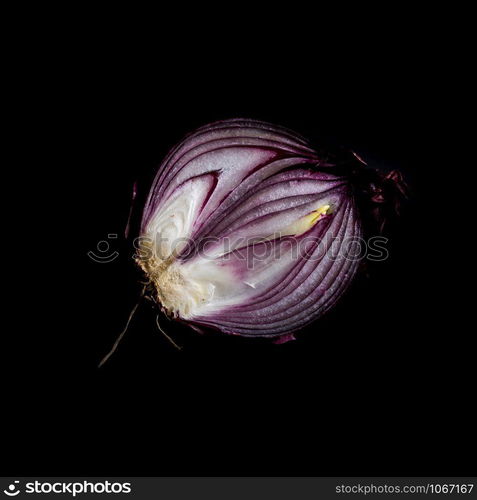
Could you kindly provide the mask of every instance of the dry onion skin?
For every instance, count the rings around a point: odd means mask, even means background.
[[[334,305],[353,280],[360,261],[350,257],[350,242],[359,240],[363,234],[352,176],[338,174],[326,157],[313,149],[305,139],[292,131],[266,123],[252,120],[232,119],[207,125],[195,131],[171,150],[158,169],[143,211],[136,261],[146,275],[157,302],[165,314],[196,328],[210,328],[224,333],[249,337],[266,337],[282,342],[292,339],[293,333],[319,318]]]

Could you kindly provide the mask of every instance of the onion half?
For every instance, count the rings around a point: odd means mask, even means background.
[[[165,313],[192,326],[206,326],[225,333],[253,337],[271,337],[280,341],[289,340],[293,333],[319,317],[335,304],[355,276],[360,261],[351,257],[352,243],[363,236],[350,178],[336,174],[327,162],[301,137],[293,132],[270,124],[251,120],[235,119],[210,124],[189,135],[168,154],[157,172],[143,211],[139,252],[136,260],[151,282],[158,302]]]

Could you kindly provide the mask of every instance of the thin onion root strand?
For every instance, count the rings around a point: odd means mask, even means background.
[[[131,311],[126,324],[124,328],[114,343],[112,348],[101,361],[98,366],[99,369],[104,365],[116,350],[119,344],[127,331],[131,321],[144,295],[147,286],[144,286],[141,292],[139,299]]]
[[[182,350],[182,347],[175,343],[173,339],[161,328],[159,321],[159,315],[156,315],[156,324],[159,330],[172,345],[179,350]]]

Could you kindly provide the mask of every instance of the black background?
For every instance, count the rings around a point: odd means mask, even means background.
[[[307,37],[266,35],[249,40],[223,32],[203,39],[199,30],[183,50],[176,38],[149,42],[150,53],[126,40],[84,36],[58,57],[47,95],[40,92],[44,130],[47,155],[23,170],[32,180],[44,224],[29,221],[40,262],[21,284],[22,305],[7,339],[12,341],[13,366],[5,371],[5,389],[4,475],[369,475],[466,474],[463,451],[467,444],[470,372],[467,333],[455,323],[452,291],[444,280],[441,228],[448,224],[446,208],[430,198],[446,169],[436,161],[442,105],[436,110],[430,53],[417,43],[409,23],[392,29],[386,24],[364,42],[361,27],[339,43],[344,27],[331,36],[316,29]],[[216,335],[202,336],[170,324],[166,329],[184,349],[178,352],[156,329],[153,308],[141,306],[116,354],[101,370],[96,367],[121,330],[140,291],[127,247],[121,238],[128,215],[132,184],[139,179],[144,190],[165,153],[186,133],[211,121],[233,117],[253,117],[293,128],[318,144],[329,142],[355,149],[374,167],[401,169],[412,190],[400,222],[389,232],[390,259],[372,267],[369,278],[362,275],[332,312],[297,336],[299,340],[282,345]],[[110,264],[94,263],[86,254],[113,232],[121,237],[110,242],[120,257]]]

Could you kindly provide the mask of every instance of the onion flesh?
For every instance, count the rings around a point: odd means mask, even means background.
[[[359,262],[348,257],[347,244],[363,235],[350,180],[329,170],[324,159],[299,135],[271,124],[250,120],[237,119],[219,122],[203,127],[188,136],[170,152],[159,168],[144,209],[141,225],[141,251],[137,261],[153,283],[158,302],[166,313],[193,326],[202,325],[230,334],[289,340],[293,332],[315,320],[335,304],[356,274]]]

